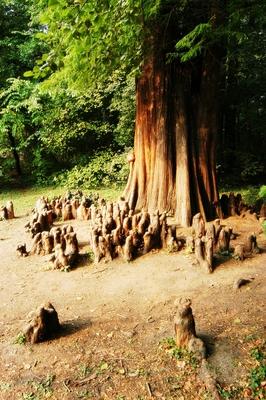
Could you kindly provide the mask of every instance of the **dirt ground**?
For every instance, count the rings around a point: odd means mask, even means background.
[[[174,336],[173,321],[175,313],[175,301],[181,297],[191,298],[198,336],[203,338],[208,347],[210,368],[220,386],[221,398],[244,399],[253,399],[248,383],[250,371],[257,363],[250,356],[250,351],[263,345],[266,324],[265,303],[266,239],[258,222],[234,217],[224,221],[239,235],[232,245],[244,240],[247,234],[255,231],[262,253],[240,262],[230,257],[219,258],[214,273],[208,274],[193,262],[193,255],[181,253],[154,252],[139,258],[131,263],[126,263],[121,260],[95,265],[90,261],[69,272],[62,272],[51,269],[46,257],[36,256],[18,258],[15,251],[17,244],[25,242],[29,249],[32,241],[23,228],[29,217],[20,216],[13,220],[0,222],[0,266],[1,270],[0,287],[0,399],[89,399],[175,399],[184,400],[213,398],[200,379],[197,362],[187,355],[171,358],[167,338]],[[46,301],[50,301],[57,310],[63,331],[52,340],[36,345],[15,343],[24,326],[28,313]],[[78,237],[81,253],[88,253],[88,222],[72,221]],[[237,290],[232,287],[238,278],[253,278],[251,283]]]

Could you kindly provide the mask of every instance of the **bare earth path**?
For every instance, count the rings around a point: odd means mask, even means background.
[[[142,257],[129,264],[120,260],[107,264],[89,264],[81,266],[68,273],[51,270],[46,258],[37,255],[19,259],[14,251],[18,242],[26,242],[29,249],[31,240],[23,230],[28,217],[19,217],[14,220],[0,222],[0,399],[77,399],[82,398],[105,399],[212,399],[205,389],[201,387],[192,365],[189,376],[184,368],[169,357],[157,344],[163,339],[173,335],[174,300],[182,296],[191,298],[198,333],[206,340],[209,347],[209,361],[221,385],[234,387],[246,383],[249,364],[250,339],[260,341],[265,335],[265,295],[266,243],[263,234],[258,235],[258,241],[264,252],[241,263],[233,259],[227,259],[210,275],[192,263],[192,257],[181,253],[156,252]],[[51,301],[58,313],[63,327],[62,335],[51,341],[34,346],[14,344],[14,340],[25,324],[27,314],[46,301]],[[260,231],[259,224],[234,218],[228,221],[240,235],[238,241],[243,240],[247,232]],[[73,225],[83,253],[87,251],[87,222],[73,221]],[[233,290],[233,283],[239,278],[254,278],[253,282],[239,290]]]

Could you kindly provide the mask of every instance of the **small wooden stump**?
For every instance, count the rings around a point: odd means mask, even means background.
[[[14,212],[14,208],[13,203],[12,201],[8,201],[6,204],[7,214],[7,218],[10,219],[14,219],[15,217]]]
[[[256,254],[260,253],[260,250],[257,244],[257,239],[255,233],[251,233],[247,238],[246,245],[246,249],[248,253],[252,253]]]
[[[53,305],[49,302],[44,305],[38,308],[33,314],[24,332],[27,341],[33,344],[49,339],[50,339],[53,334],[57,333],[60,329],[60,325],[57,313]]]
[[[206,357],[206,349],[203,341],[196,336],[196,333],[194,317],[192,312],[191,303],[191,299],[181,299],[179,300],[177,314],[174,320],[174,325],[176,336],[176,346],[182,349],[182,348],[194,353],[202,359]]]
[[[5,206],[1,206],[0,209],[0,220],[6,220],[8,219],[8,215],[7,208]]]
[[[16,249],[16,252],[18,256],[23,257],[27,257],[29,253],[26,249],[26,245],[25,243],[23,244],[19,244]]]

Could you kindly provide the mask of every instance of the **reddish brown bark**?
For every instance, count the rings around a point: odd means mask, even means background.
[[[184,226],[189,226],[193,215],[199,211],[206,220],[214,218],[217,213],[218,195],[216,175],[216,138],[218,127],[218,107],[219,89],[218,85],[220,72],[219,56],[215,49],[206,50],[204,55],[192,63],[182,64],[177,60],[166,64],[166,50],[161,46],[162,32],[157,32],[150,40],[150,50],[145,60],[141,75],[137,82],[137,105],[134,150],[135,154],[135,160],[131,165],[131,171],[124,194],[131,207],[145,208],[151,212],[157,209],[161,212],[166,211],[173,211],[178,222]]]

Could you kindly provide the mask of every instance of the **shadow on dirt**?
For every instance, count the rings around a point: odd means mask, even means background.
[[[213,270],[217,269],[218,267],[222,265],[226,265],[228,263],[232,260],[232,254],[228,252],[223,253],[225,254],[219,253],[215,253],[214,256],[214,263]]]
[[[215,338],[212,336],[208,334],[204,333],[201,333],[197,335],[204,343],[206,348],[207,353],[207,357],[212,356],[215,350]]]
[[[54,334],[54,339],[58,339],[62,337],[70,336],[78,332],[82,331],[86,329],[92,325],[92,323],[90,319],[74,319],[76,320],[71,320],[65,321],[61,324],[61,328],[59,332],[55,335]]]

